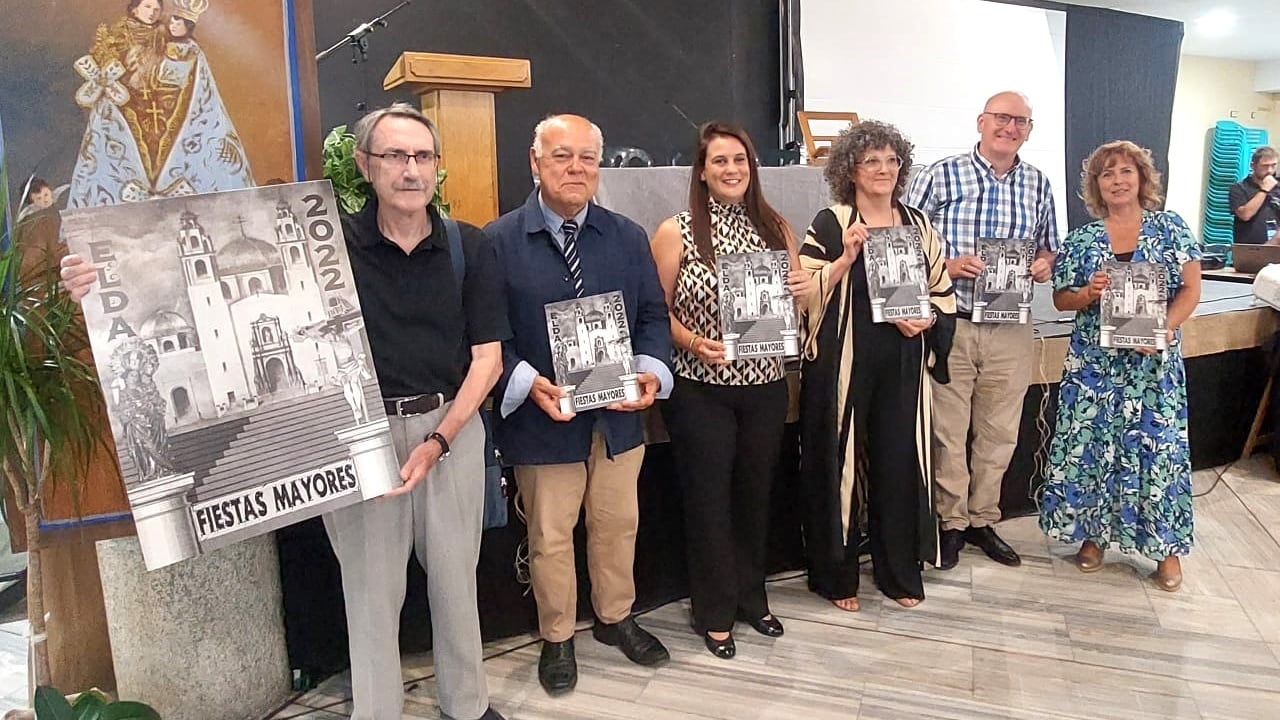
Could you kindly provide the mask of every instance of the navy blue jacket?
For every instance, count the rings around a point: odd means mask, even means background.
[[[512,338],[503,343],[503,374],[494,389],[495,402],[500,405],[516,368],[522,361],[530,364],[539,374],[554,380],[554,370],[544,311],[545,304],[575,297],[563,255],[549,231],[535,190],[523,207],[504,214],[485,228],[497,251],[506,288]],[[635,222],[592,203],[576,240],[586,296],[620,290],[624,299],[634,355],[649,355],[670,367],[671,343],[667,306],[645,231]],[[638,446],[643,442],[641,413],[598,410],[581,412],[566,424],[554,421],[529,398],[505,419],[495,411],[496,440],[506,463],[517,465],[583,462],[589,455],[594,428],[603,433],[610,457]]]

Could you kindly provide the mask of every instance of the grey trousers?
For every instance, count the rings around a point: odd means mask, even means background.
[[[370,500],[324,515],[325,528],[340,563],[348,628],[354,705],[351,720],[401,720],[404,696],[398,641],[400,615],[406,591],[406,568],[411,547],[426,573],[433,637],[433,655],[440,710],[452,719],[471,720],[479,718],[489,706],[477,606],[476,573],[481,538],[484,490],[484,428],[477,415],[466,424],[453,443],[451,455],[438,463],[410,495]],[[447,411],[449,404],[431,413],[407,418],[389,417],[398,458],[403,461],[426,434],[434,430]]]

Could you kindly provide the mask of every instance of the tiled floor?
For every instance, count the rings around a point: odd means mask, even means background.
[[[862,612],[846,614],[808,592],[801,577],[771,584],[771,605],[786,624],[786,636],[771,641],[739,625],[737,659],[717,661],[688,629],[686,603],[677,603],[652,612],[641,620],[672,649],[672,662],[656,670],[637,667],[581,631],[576,639],[581,678],[574,693],[550,699],[536,683],[537,645],[522,637],[491,646],[487,666],[492,703],[509,718],[572,720],[592,718],[661,719],[903,718],[1152,719],[1185,718],[1263,720],[1280,717],[1280,485],[1268,460],[1258,459],[1229,470],[1211,494],[1196,500],[1198,548],[1184,563],[1186,582],[1178,594],[1163,593],[1145,580],[1155,562],[1112,555],[1103,571],[1083,576],[1065,559],[1075,548],[1048,544],[1031,517],[1001,523],[1000,532],[1024,557],[1022,568],[1005,568],[966,548],[960,566],[950,572],[928,571],[925,603],[908,611],[878,595],[866,576]],[[349,717],[349,681],[338,675],[275,717],[332,720]],[[437,718],[429,656],[405,658],[406,718]],[[1196,474],[1197,493],[1211,487],[1214,472]]]
[[[910,611],[880,597],[866,577],[862,612],[844,613],[806,591],[803,578],[785,579],[770,585],[771,606],[786,624],[786,635],[774,641],[738,627],[738,658],[727,662],[712,657],[688,628],[686,604],[676,603],[647,614],[641,622],[668,643],[673,659],[661,669],[640,668],[581,632],[576,640],[581,679],[574,693],[549,698],[536,683],[538,646],[525,636],[490,645],[487,666],[492,703],[509,718],[529,720],[727,718],[758,720],[792,719],[989,718],[1160,720],[1175,718],[1262,720],[1280,718],[1280,485],[1268,461],[1260,459],[1230,470],[1211,494],[1196,500],[1198,548],[1183,564],[1187,582],[1176,595],[1158,591],[1145,578],[1154,562],[1114,556],[1098,574],[1082,575],[1065,559],[1074,549],[1047,543],[1031,517],[1001,523],[1000,532],[1025,558],[1022,568],[1004,568],[968,548],[956,570],[927,572],[927,602]],[[336,675],[274,717],[340,720],[350,713],[349,679]],[[25,693],[22,627],[0,625],[0,710]],[[405,657],[406,718],[438,718],[429,655]],[[1215,476],[1208,471],[1196,474],[1197,492],[1207,491]]]

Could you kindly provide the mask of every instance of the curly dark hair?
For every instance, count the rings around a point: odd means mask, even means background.
[[[911,168],[914,145],[893,125],[873,120],[867,120],[848,126],[831,145],[824,175],[833,199],[840,204],[853,205],[855,196],[854,175],[856,164],[870,151],[886,147],[892,149],[902,161],[893,194],[895,200],[901,196],[905,189]]]

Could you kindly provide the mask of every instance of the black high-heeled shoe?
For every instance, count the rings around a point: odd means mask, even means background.
[[[708,650],[717,657],[723,659],[731,659],[735,657],[736,653],[736,645],[732,635],[722,640],[717,640],[711,637],[709,633],[703,633],[704,642]]]
[[[768,616],[754,619],[750,618],[741,618],[746,622],[757,632],[768,637],[781,637],[784,633],[784,629],[782,624],[778,618],[770,614]]]

